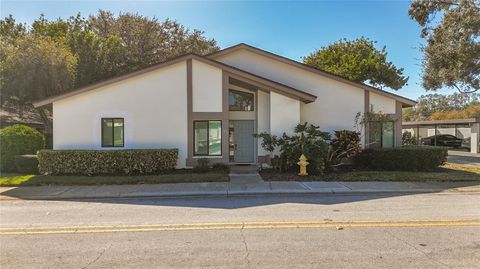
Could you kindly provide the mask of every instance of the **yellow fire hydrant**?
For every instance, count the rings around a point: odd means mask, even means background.
[[[298,175],[303,176],[309,175],[308,174],[306,168],[309,163],[307,160],[307,159],[304,154],[302,154],[299,159],[299,162],[297,163],[300,167],[300,171]]]

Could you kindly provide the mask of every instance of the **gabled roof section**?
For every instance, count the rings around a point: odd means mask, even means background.
[[[70,97],[118,82],[156,70],[184,61],[192,59],[217,67],[241,79],[245,79],[250,81],[254,81],[258,84],[269,89],[273,89],[277,92],[299,100],[306,103],[315,101],[316,96],[300,90],[254,74],[226,64],[196,54],[190,53],[166,61],[161,63],[146,67],[137,71],[126,74],[102,81],[65,93],[58,95],[49,97],[45,99],[33,102],[34,107],[41,107],[52,103],[56,101]]]
[[[363,83],[356,82],[348,79],[323,70],[319,69],[313,67],[297,61],[287,58],[283,56],[272,53],[244,43],[238,44],[213,53],[205,56],[209,58],[215,59],[242,49],[253,52],[266,57],[277,60],[284,63],[295,66],[304,70],[318,74],[341,82],[355,86],[359,88],[373,92],[377,94],[392,98],[402,103],[404,107],[408,107],[416,105],[416,101],[370,86]]]

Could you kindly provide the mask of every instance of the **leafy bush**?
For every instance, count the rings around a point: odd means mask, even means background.
[[[421,146],[403,146],[405,147],[395,148],[365,149],[356,157],[356,165],[360,168],[372,170],[409,171],[430,171],[445,163],[447,155],[447,148],[443,147]]]
[[[332,140],[331,145],[329,150],[328,161],[328,166],[333,166],[337,165],[350,158],[360,153],[362,149],[360,144],[361,140],[360,136],[360,132],[347,130],[343,130],[339,131],[335,131],[335,136]]]
[[[292,171],[298,169],[297,163],[300,156],[303,154],[307,157],[309,164],[307,167],[307,172],[312,175],[318,175],[323,173],[325,169],[325,163],[328,149],[328,145],[326,141],[330,139],[330,134],[326,132],[321,132],[318,126],[306,123],[302,124],[299,124],[295,127],[293,136],[289,136],[284,133],[280,138],[268,133],[255,134],[255,136],[262,139],[262,147],[269,152],[273,152],[278,149],[280,155],[276,155],[272,158],[271,162],[273,169],[283,172],[286,171]]]
[[[16,124],[2,129],[0,129],[0,171],[15,171],[15,156],[26,154],[36,154],[37,151],[44,148],[45,144],[45,136],[33,128],[23,125]]]
[[[18,155],[16,156],[15,157],[15,164],[16,170],[18,173],[29,174],[38,174],[38,159],[36,155]]]
[[[210,170],[209,163],[210,165],[210,160],[206,158],[201,158],[197,159],[197,164],[192,168],[193,172],[202,173],[208,172]]]
[[[418,140],[413,136],[412,136],[411,132],[407,131],[402,134],[402,145],[406,146],[409,145],[416,145],[418,144]]]
[[[38,152],[39,168],[40,173],[45,174],[49,174],[66,175],[70,174],[79,175],[93,175],[120,174],[124,175],[143,174],[154,174],[167,172],[174,169],[176,165],[178,157],[178,149],[137,149],[135,150],[42,150]]]

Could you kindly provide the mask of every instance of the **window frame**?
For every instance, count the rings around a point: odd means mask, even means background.
[[[219,157],[223,156],[223,138],[224,140],[223,133],[223,124],[222,120],[194,120],[193,123],[193,156],[196,157],[208,157],[212,156],[215,157]],[[195,143],[196,139],[195,124],[198,122],[206,122],[207,124],[207,154],[197,154],[195,151]],[[220,122],[220,130],[221,134],[220,147],[220,154],[210,154],[210,149],[209,144],[210,140],[209,131],[210,130],[209,126],[209,122]]]
[[[387,148],[383,146],[384,135],[383,134],[384,129],[383,128],[385,122],[381,121],[370,121],[369,124],[369,140],[371,140],[371,133],[370,133],[373,128],[372,128],[371,124],[379,124],[380,126],[381,135],[380,136],[380,141],[378,141],[378,142],[380,146],[376,148]],[[392,123],[392,147],[390,148],[394,148],[395,146],[396,139],[395,136],[395,122],[394,120],[385,121],[388,123]],[[368,141],[369,148],[370,147],[374,146],[373,145],[372,141]]]
[[[104,148],[124,148],[125,146],[125,122],[124,118],[114,117],[108,117],[106,118],[101,118],[101,147]],[[103,136],[104,132],[104,120],[108,120],[112,122],[112,145],[106,145],[104,142]],[[122,145],[115,145],[115,133],[114,128],[115,120],[121,120],[122,122]]]
[[[252,95],[252,110],[231,110],[230,108],[231,106],[229,102],[229,112],[255,112],[255,105],[256,101],[255,94],[254,92],[249,92],[240,90],[232,89],[230,88],[228,92],[229,94],[229,99],[230,97],[230,93],[241,94],[245,94]]]

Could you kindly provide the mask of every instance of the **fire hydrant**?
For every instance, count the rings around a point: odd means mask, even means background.
[[[298,175],[303,176],[309,175],[308,174],[306,168],[309,163],[307,160],[307,159],[304,154],[302,154],[299,159],[299,162],[297,163],[300,167],[300,171]]]

